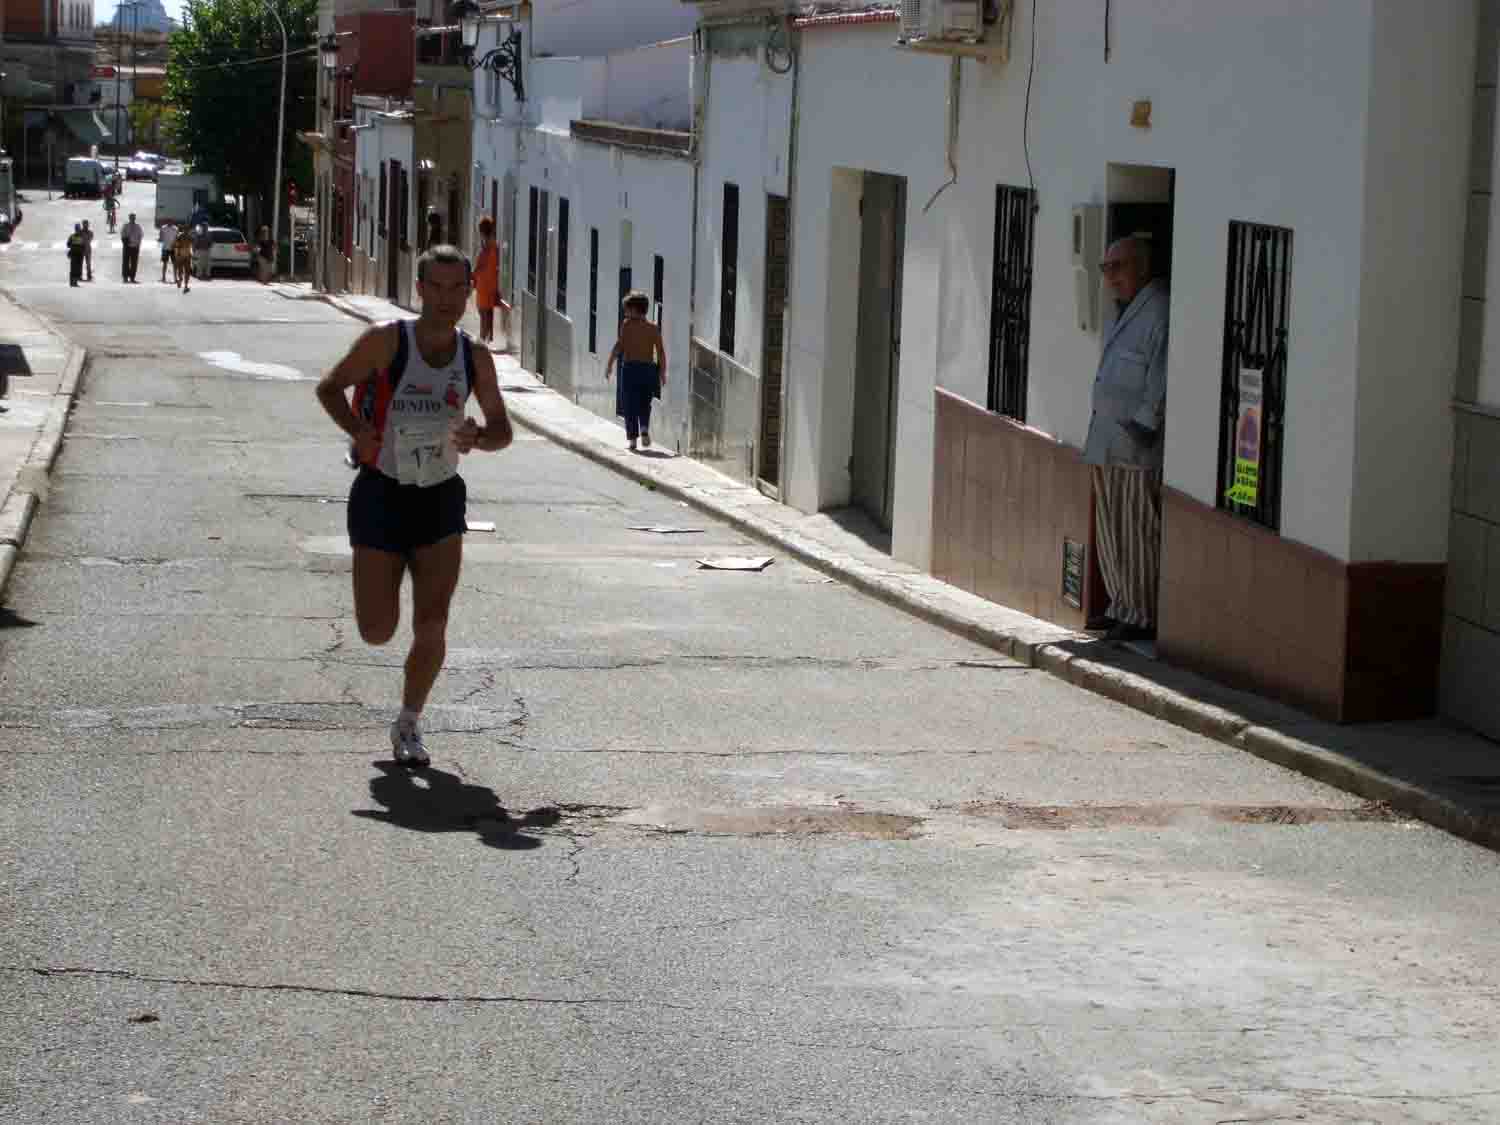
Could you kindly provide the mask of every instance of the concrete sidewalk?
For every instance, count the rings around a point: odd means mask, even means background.
[[[836,579],[901,609],[1077,685],[1353,793],[1379,801],[1477,843],[1500,849],[1500,746],[1435,720],[1352,726],[1326,723],[1266,699],[1233,690],[1130,649],[1114,646],[981,599],[890,558],[874,529],[846,513],[805,515],[695,461],[659,450],[632,454],[625,449],[622,428],[552,392],[508,355],[497,356],[509,408],[517,423],[641,483],[718,519]],[[56,450],[84,357],[42,321],[10,302],[0,302],[0,338],[21,346],[35,373],[12,382],[10,412],[0,418],[0,486],[8,497],[0,514],[0,595]],[[353,317],[369,322],[414,315],[378,297],[321,295],[304,284],[278,284],[272,287],[284,298],[324,300]],[[464,326],[478,327],[472,311]]]
[[[48,474],[61,446],[68,413],[77,390],[87,352],[70,344],[56,328],[6,295],[0,295],[0,384],[7,385],[6,397],[0,401],[0,600],[38,504],[45,499]]]

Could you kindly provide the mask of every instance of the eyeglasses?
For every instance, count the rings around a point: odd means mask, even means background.
[[[1125,268],[1129,263],[1123,260],[1105,260],[1100,262],[1099,267],[1101,273],[1110,274]]]

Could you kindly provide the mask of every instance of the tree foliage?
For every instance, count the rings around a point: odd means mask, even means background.
[[[173,111],[168,121],[176,152],[196,170],[215,173],[226,192],[263,194],[273,191],[282,43],[276,19],[266,10],[273,2],[286,27],[288,52],[287,73],[283,173],[284,180],[310,170],[310,156],[294,134],[314,127],[317,55],[315,48],[317,37],[317,0],[186,0],[181,27],[171,34],[164,98]]]

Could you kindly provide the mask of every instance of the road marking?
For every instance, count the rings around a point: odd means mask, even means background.
[[[211,351],[198,354],[200,358],[213,365],[233,372],[251,375],[263,379],[293,381],[307,378],[297,369],[284,365],[269,363],[259,363],[242,358],[239,353],[231,351]]]

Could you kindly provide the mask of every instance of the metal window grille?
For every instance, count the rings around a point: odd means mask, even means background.
[[[659,329],[664,325],[664,258],[657,254],[654,258],[653,271],[653,305],[655,313],[655,322]]]
[[[996,188],[996,196],[987,409],[1024,422],[1026,415],[1034,234],[1034,193],[1028,189],[1001,185]]]
[[[591,354],[597,354],[599,242],[599,230],[591,227],[589,241],[589,304],[588,349]]]
[[[537,293],[538,223],[539,193],[537,187],[530,187],[529,192],[529,215],[527,261],[527,291]]]
[[[410,193],[409,171],[398,164],[400,180],[399,203],[399,218],[400,222],[399,235],[400,246],[404,249],[410,249],[409,237]]]
[[[388,176],[387,165],[386,161],[380,161],[379,192],[376,220],[379,234],[384,237],[386,233],[387,193],[387,182]]]
[[[1242,221],[1229,223],[1217,497],[1220,508],[1273,530],[1279,530],[1284,433],[1292,230]]]
[[[566,314],[566,294],[568,278],[570,213],[569,200],[559,197],[555,308],[559,313]]]
[[[723,221],[721,255],[721,288],[719,314],[720,328],[719,351],[732,355],[734,351],[735,331],[735,310],[737,291],[738,223],[739,191],[737,185],[725,183],[723,199]]]

